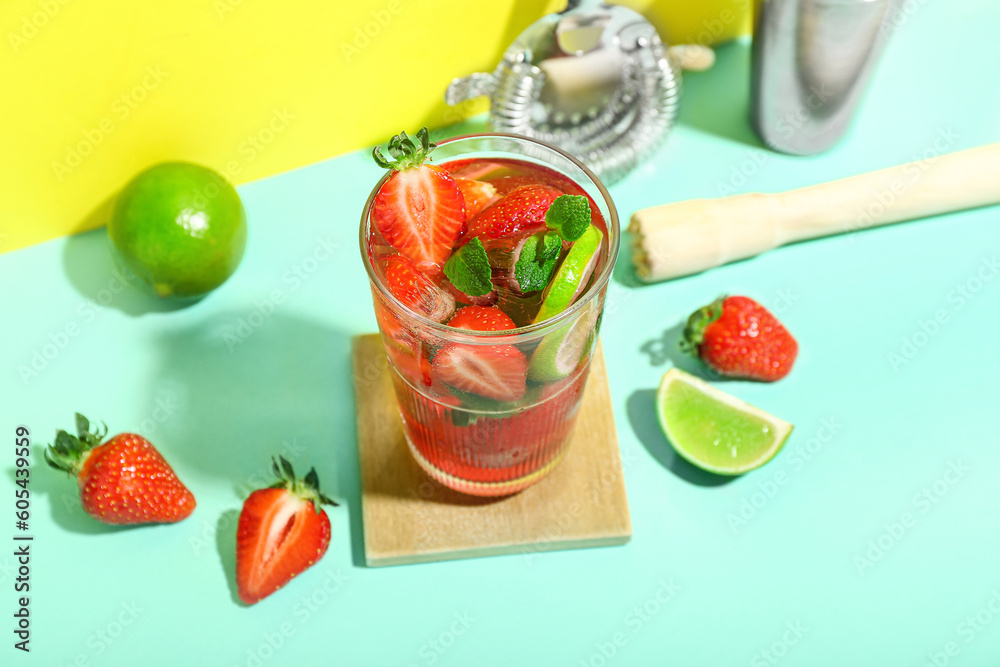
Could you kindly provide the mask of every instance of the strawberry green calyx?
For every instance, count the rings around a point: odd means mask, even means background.
[[[457,289],[471,297],[488,295],[494,288],[491,279],[492,271],[487,253],[479,237],[473,237],[470,241],[454,252],[443,267],[445,275]]]
[[[418,146],[403,132],[392,137],[388,143],[387,150],[390,156],[396,160],[392,163],[382,155],[380,145],[373,148],[373,158],[380,167],[397,171],[402,171],[421,166],[436,145],[429,141],[428,129],[424,127],[417,132]]]
[[[704,339],[704,330],[722,316],[723,306],[727,296],[723,295],[711,303],[696,311],[690,316],[683,332],[683,338],[680,342],[680,350],[697,356],[699,347]]]
[[[579,239],[591,224],[591,211],[589,203],[586,197],[581,195],[561,195],[554,200],[547,211],[545,218],[547,227],[555,231],[566,241],[573,242]]]
[[[269,487],[285,489],[295,496],[312,503],[317,514],[321,512],[321,506],[325,504],[333,506],[339,505],[320,491],[318,477],[315,468],[311,468],[304,478],[300,479],[296,477],[290,462],[279,455],[276,459],[272,457],[273,471],[280,481]]]
[[[99,446],[108,432],[107,426],[102,423],[102,429],[94,426],[92,431],[90,421],[79,413],[75,413],[78,436],[74,436],[63,430],[57,430],[55,443],[46,448],[44,455],[47,463],[53,468],[76,475],[80,470],[90,451]]]

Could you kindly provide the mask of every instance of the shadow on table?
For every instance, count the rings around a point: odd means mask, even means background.
[[[216,524],[216,544],[221,564],[233,602],[240,606],[248,606],[239,598],[236,580],[236,555],[235,548],[239,514],[239,510],[231,509],[226,511],[221,515]]]
[[[341,507],[326,507],[328,514],[348,511],[354,561],[364,563],[353,394],[348,334],[283,312],[281,303],[268,315],[249,303],[247,310],[220,313],[187,329],[169,331],[156,339],[161,361],[149,398],[156,425],[156,439],[169,449],[168,459],[230,481],[239,499],[276,481],[272,468],[272,457],[281,455],[292,463],[298,476],[303,476],[315,466],[324,493],[341,503]]]
[[[726,484],[737,478],[717,475],[701,470],[678,455],[665,437],[658,423],[655,399],[656,389],[641,389],[633,392],[627,400],[627,415],[635,435],[654,458],[664,467],[686,482],[700,486],[712,487]]]
[[[639,348],[639,352],[648,358],[650,365],[654,367],[665,366],[668,362],[672,366],[707,381],[718,382],[731,380],[711,370],[694,355],[683,351],[680,347],[680,343],[683,338],[686,321],[681,321],[672,327],[665,329],[658,335],[644,341]]]
[[[74,235],[67,238],[63,251],[63,266],[69,281],[84,298],[103,307],[114,307],[128,315],[137,316],[152,312],[174,311],[194,302],[177,303],[163,300],[144,290],[139,278],[128,268],[120,265],[113,258],[110,240],[105,229],[111,213],[116,192],[110,196],[75,226]]]
[[[758,148],[765,148],[751,127],[749,114],[750,106],[750,95],[751,45],[749,41],[740,39],[715,47],[716,61],[712,68],[704,72],[685,72],[683,80],[683,90],[678,123],[726,139]]]

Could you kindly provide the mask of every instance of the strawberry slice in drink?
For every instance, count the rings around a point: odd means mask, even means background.
[[[546,226],[545,215],[553,201],[564,193],[554,188],[543,185],[530,185],[517,188],[470,220],[464,238],[480,237],[481,240],[506,238],[526,233],[544,230]]]
[[[494,185],[481,181],[467,178],[455,177],[455,181],[458,186],[463,197],[467,219],[470,219],[500,198]]]
[[[522,397],[526,390],[527,362],[523,353],[512,345],[465,345],[452,343],[443,347],[434,358],[432,368],[437,377],[446,384],[459,390],[502,402],[516,401]]]
[[[466,221],[465,204],[459,186],[444,168],[424,163],[435,145],[429,142],[427,130],[423,128],[418,134],[419,147],[404,133],[394,136],[388,144],[388,151],[396,162],[390,162],[383,157],[378,146],[372,152],[377,165],[393,171],[377,192],[371,208],[371,220],[377,230],[389,244],[410,260],[421,270],[434,273],[440,269],[464,229]]]
[[[498,293],[496,289],[484,295],[478,296],[472,296],[460,290],[453,285],[451,281],[446,278],[442,282],[442,287],[454,298],[456,302],[467,305],[486,306],[490,306],[496,304],[498,297]]]
[[[430,361],[424,353],[421,345],[415,349],[402,347],[390,341],[385,346],[387,356],[392,366],[411,386],[420,387],[426,390],[435,384],[432,374]],[[443,389],[439,383],[439,389]]]
[[[403,305],[417,313],[438,322],[444,322],[455,312],[455,299],[430,278],[419,271],[411,260],[401,255],[392,255],[381,264],[388,289]],[[423,341],[416,326],[404,322],[394,313],[393,309],[383,297],[377,296],[375,300],[375,312],[380,328],[388,338],[413,355],[417,356]],[[426,340],[432,344],[437,341]]]
[[[388,257],[384,265],[386,285],[394,296],[411,310],[437,322],[443,322],[454,313],[454,300],[449,294],[430,278],[419,270],[411,260],[401,254]]]
[[[498,308],[472,305],[459,309],[448,322],[448,326],[456,328],[478,331],[499,331],[512,330],[517,327],[508,315]]]
[[[479,345],[451,343],[442,348],[433,359],[432,370],[438,379],[457,390],[500,401],[515,401],[521,398],[526,391],[527,361],[525,355],[513,345]],[[497,307],[468,306],[459,310],[449,322],[449,326],[476,331],[501,331],[515,329],[515,323]]]

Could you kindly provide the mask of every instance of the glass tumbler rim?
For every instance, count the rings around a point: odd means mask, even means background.
[[[505,331],[477,331],[455,328],[431,319],[411,309],[394,296],[378,275],[371,261],[367,246],[368,226],[372,204],[379,190],[392,172],[387,172],[375,185],[368,197],[361,216],[359,240],[362,259],[370,281],[386,301],[427,329],[437,332],[451,340],[461,339],[465,342],[488,341],[495,344],[500,339],[507,344],[512,344],[550,332],[579,314],[604,288],[610,280],[619,251],[620,243],[620,226],[617,211],[605,185],[590,169],[577,158],[564,150],[546,142],[516,134],[487,132],[455,136],[436,143],[440,146],[464,140],[498,138],[539,146],[553,152],[582,171],[598,190],[607,208],[608,254],[601,271],[595,278],[591,287],[582,297],[558,314],[541,322]]]

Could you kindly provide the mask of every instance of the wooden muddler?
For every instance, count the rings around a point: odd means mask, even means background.
[[[690,200],[643,209],[633,213],[629,230],[633,236],[633,259],[640,280],[651,282],[686,275],[748,257],[788,243],[976,207],[1000,203],[1000,143],[921,160],[878,171],[777,194],[750,193],[715,199]]]

